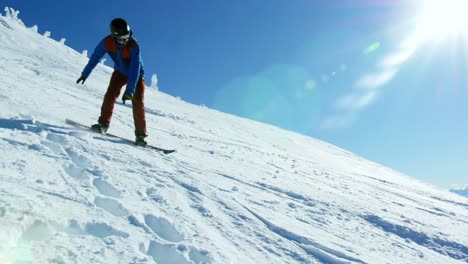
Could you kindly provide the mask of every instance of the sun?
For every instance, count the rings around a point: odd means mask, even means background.
[[[467,13],[468,9],[468,0],[423,0],[421,3],[421,12],[417,19],[417,30],[420,35],[427,39],[436,39],[464,35],[468,35],[468,17]]]

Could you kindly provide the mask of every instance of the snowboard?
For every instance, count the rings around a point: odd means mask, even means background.
[[[149,144],[145,146],[146,147],[136,145],[134,141],[131,140],[114,134],[108,133],[100,133],[91,129],[91,126],[85,125],[70,119],[65,119],[66,124],[71,125],[77,128],[90,131],[94,133],[113,138],[119,139],[127,143],[132,144],[139,147],[151,149],[155,150],[164,154],[169,154],[175,152],[175,149],[166,149],[154,146]]]

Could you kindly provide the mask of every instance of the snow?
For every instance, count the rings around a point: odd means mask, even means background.
[[[417,180],[332,145],[295,133],[191,104],[148,87],[145,97],[150,144],[177,149],[175,153],[168,155],[130,145],[117,139],[90,133],[65,124],[66,117],[85,124],[93,124],[98,116],[101,103],[112,69],[100,63],[83,86],[75,83],[87,61],[86,56],[54,40],[26,27],[11,10],[10,15],[0,17],[0,206],[0,263],[333,263],[468,263],[468,199]],[[109,132],[132,139],[134,130],[130,106],[118,103]]]

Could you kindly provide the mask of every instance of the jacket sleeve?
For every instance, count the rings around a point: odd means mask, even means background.
[[[140,76],[141,64],[141,57],[139,45],[136,45],[132,47],[131,52],[131,59],[129,67],[128,80],[126,90],[126,92],[132,95],[134,94],[138,80]]]
[[[96,47],[88,63],[85,67],[82,73],[82,76],[86,78],[90,75],[92,71],[100,61],[102,59],[106,52],[104,43],[105,39],[103,39]]]

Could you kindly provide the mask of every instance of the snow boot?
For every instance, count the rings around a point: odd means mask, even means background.
[[[147,136],[136,136],[135,144],[139,146],[146,147],[147,145],[147,143],[144,138]]]
[[[102,123],[98,123],[93,125],[92,124],[91,129],[94,131],[99,133],[104,134],[106,133],[109,127],[109,125],[107,124]]]

